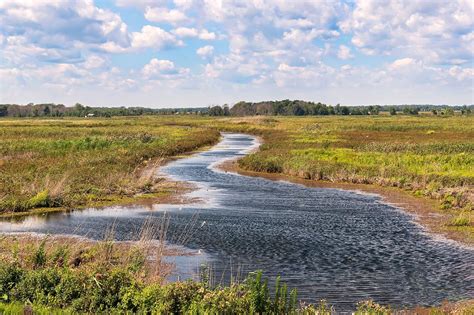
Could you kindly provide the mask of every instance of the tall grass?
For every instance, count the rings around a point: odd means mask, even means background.
[[[264,279],[261,271],[251,273],[242,281],[233,282],[228,286],[212,285],[206,280],[167,283],[166,279],[173,267],[163,258],[171,252],[165,245],[166,233],[169,222],[169,216],[165,215],[156,221],[150,218],[143,223],[135,242],[121,243],[114,242],[115,228],[114,224],[105,232],[103,240],[98,242],[92,242],[80,239],[46,237],[42,238],[19,239],[4,236],[0,240],[0,313],[11,314],[31,313],[46,314],[93,313],[192,314],[329,314],[333,309],[322,302],[318,305],[299,304],[296,289],[289,291],[286,284],[282,284],[279,277],[275,281],[271,295],[268,280]],[[373,302],[372,306],[381,307]]]
[[[157,166],[168,158],[214,143],[219,139],[219,132],[198,126],[192,127],[180,124],[168,125],[171,118],[139,118],[93,119],[62,119],[52,120],[20,119],[0,120],[0,212],[20,212],[42,207],[73,207],[95,202],[107,201],[133,196],[138,194],[160,192],[154,172]]]

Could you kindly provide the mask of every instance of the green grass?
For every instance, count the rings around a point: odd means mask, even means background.
[[[263,126],[259,127],[257,118],[247,119],[246,125],[258,127],[265,141],[260,151],[250,155],[240,160],[240,166],[245,169],[260,172],[276,172],[310,179],[369,184],[398,187],[442,201],[446,209],[473,209],[474,161],[474,117],[408,117],[404,116],[390,117],[327,117],[275,118],[271,127]]]
[[[18,119],[0,120],[0,212],[21,212],[36,208],[49,207],[73,207],[109,199],[113,196],[132,196],[140,193],[153,191],[156,181],[152,176],[142,174],[144,170],[153,163],[215,143],[219,137],[219,132],[198,126],[191,127],[174,121],[173,117],[166,118],[128,117],[113,119],[57,119],[53,120],[27,119]]]
[[[331,314],[335,309],[324,301],[317,304],[305,304],[298,301],[296,288],[291,290],[277,278],[275,282],[269,283],[259,271],[249,274],[244,280],[227,285],[212,284],[204,271],[200,281],[185,281],[169,283],[165,281],[166,275],[169,271],[163,259],[150,261],[146,258],[151,254],[161,255],[160,250],[150,243],[121,244],[106,240],[96,243],[90,243],[78,240],[33,239],[29,241],[4,236],[0,241],[0,314],[23,314],[31,311],[35,314],[178,314]],[[390,307],[380,305],[372,301],[363,301],[357,305],[355,314],[392,314]],[[448,304],[451,311],[443,311],[448,308],[433,308],[423,314],[459,314],[474,307],[471,300],[460,304]]]

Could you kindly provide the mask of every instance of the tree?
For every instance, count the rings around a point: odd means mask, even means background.
[[[225,116],[229,116],[230,114],[229,105],[227,104],[225,104],[223,108],[223,115]]]
[[[349,115],[350,113],[350,111],[348,107],[344,106],[342,107],[341,108],[341,114],[344,115]]]
[[[8,107],[5,105],[0,105],[0,117],[3,117],[8,115]]]
[[[452,108],[448,107],[444,109],[444,114],[448,116],[450,116],[454,115],[454,110]]]
[[[397,113],[396,108],[395,107],[391,107],[390,110],[390,115],[396,115]]]
[[[209,109],[209,116],[223,116],[224,114],[224,110],[219,106],[217,105],[210,108]]]

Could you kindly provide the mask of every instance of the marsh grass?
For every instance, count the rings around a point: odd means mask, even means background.
[[[34,208],[53,207],[69,208],[91,203],[155,192],[159,191],[158,180],[154,175],[155,169],[170,157],[191,151],[203,146],[215,143],[219,137],[219,132],[197,126],[193,127],[179,124],[169,125],[169,119],[162,118],[152,119],[144,117],[141,118],[95,119],[59,119],[55,120],[17,119],[0,120],[0,212],[23,212]]]
[[[452,218],[451,225],[454,226],[460,227],[465,226],[469,226],[471,223],[470,214],[465,212],[461,212],[460,214],[453,219]]]
[[[245,129],[259,128],[259,133],[263,136],[265,143],[258,152],[248,155],[239,161],[240,167],[252,171],[284,174],[309,179],[396,187],[440,201],[440,207],[446,210],[459,209],[473,210],[474,198],[474,127],[474,117],[384,117],[331,117],[275,118],[274,126],[259,125],[256,119],[235,118],[234,123],[238,125],[245,121]]]

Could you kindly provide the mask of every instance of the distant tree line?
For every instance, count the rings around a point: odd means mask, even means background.
[[[250,102],[240,102],[235,104],[230,110],[230,114],[236,116],[263,115],[303,116],[308,115],[377,115],[381,112],[388,112],[392,115],[400,114],[411,115],[417,115],[421,112],[431,112],[434,114],[453,115],[455,110],[465,114],[470,114],[474,109],[474,105],[451,106],[445,105],[380,105],[358,106],[342,106],[338,104],[334,106],[321,103],[317,103],[298,100],[282,100],[280,101],[267,101],[254,103]]]
[[[201,108],[160,108],[160,109],[140,107],[89,107],[78,103],[71,107],[67,107],[62,104],[33,104],[31,103],[27,105],[9,104],[0,104],[0,117],[4,116],[13,117],[101,117],[124,116],[160,115],[169,115],[182,114],[197,115],[206,114],[209,112],[209,108],[205,107]]]
[[[465,115],[470,115],[474,110],[474,105],[460,105],[456,106],[438,105],[379,105],[357,106],[343,106],[339,104],[334,106],[325,104],[298,100],[283,100],[279,101],[247,102],[239,102],[231,107],[226,104],[222,106],[216,105],[208,107],[192,108],[164,108],[128,107],[89,107],[78,103],[71,107],[60,104],[29,104],[25,105],[11,104],[0,104],[0,117],[101,117],[124,116],[161,115],[194,115],[227,116],[278,115],[285,116],[328,115],[377,115],[381,112],[388,112],[392,115],[402,114],[407,115],[417,115],[421,112],[430,112],[434,115],[454,115],[455,111]]]

